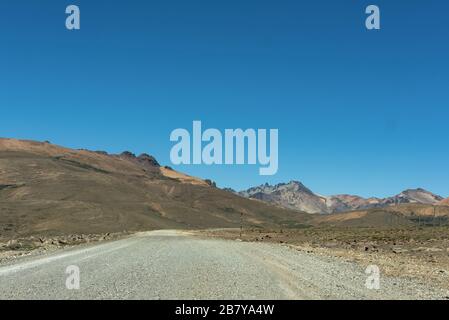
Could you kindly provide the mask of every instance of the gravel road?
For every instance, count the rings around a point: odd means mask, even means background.
[[[335,258],[319,256],[298,251],[283,245],[199,238],[182,231],[153,231],[117,241],[63,250],[45,255],[22,258],[0,266],[0,299],[388,299],[445,298],[447,292],[424,284],[401,278],[381,277],[380,290],[368,290],[365,285],[367,277],[364,267]],[[66,289],[66,268],[72,265],[78,266],[80,271],[80,288],[76,290]]]

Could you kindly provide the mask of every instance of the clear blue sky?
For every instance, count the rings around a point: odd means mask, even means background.
[[[79,0],[67,1],[1,0],[0,5],[0,136],[42,140],[74,148],[85,148],[116,153],[126,150],[153,154],[164,164],[169,165],[170,133],[175,127],[190,128],[193,120],[201,120],[206,128],[279,128],[279,173],[271,177],[258,176],[258,166],[181,166],[176,169],[195,175],[216,180],[220,186],[240,189],[266,182],[274,183],[296,179],[320,194],[350,193],[365,196],[383,196],[395,194],[406,188],[421,187],[449,197],[449,2],[444,0],[372,1],[327,0],[303,1],[225,0],[117,1]],[[367,31],[364,26],[365,6],[376,3],[381,9],[381,31]],[[81,8],[81,31],[65,30],[65,6],[76,3]]]

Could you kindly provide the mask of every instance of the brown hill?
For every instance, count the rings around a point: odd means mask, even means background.
[[[243,198],[229,192],[212,187],[209,182],[174,171],[169,168],[162,168],[153,157],[145,154],[137,157],[128,151],[120,155],[109,155],[104,152],[95,152],[84,150],[73,150],[46,143],[8,139],[0,139],[0,238],[8,238],[33,235],[57,235],[77,233],[99,233],[172,228],[207,228],[238,227],[242,218],[246,226],[258,226],[293,225],[305,223],[309,215],[272,206],[264,203]]]
[[[399,204],[401,205],[390,206],[383,208],[373,208],[329,215],[315,215],[311,223],[315,225],[321,225],[342,227],[383,227],[420,226],[425,226],[446,225],[449,221],[449,207],[443,206],[435,206],[423,204]]]
[[[443,200],[438,204],[441,205],[449,206],[449,198]]]

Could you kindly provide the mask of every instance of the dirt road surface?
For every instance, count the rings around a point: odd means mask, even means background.
[[[448,293],[429,284],[409,279],[380,276],[380,290],[366,288],[367,275],[363,266],[332,257],[325,257],[303,252],[278,244],[244,242],[196,237],[187,232],[167,230],[142,233],[128,238],[105,243],[62,250],[47,254],[16,259],[0,266],[0,299],[299,299],[444,299]],[[79,270],[79,289],[68,290],[66,283],[71,274],[66,273],[68,266],[76,266]]]

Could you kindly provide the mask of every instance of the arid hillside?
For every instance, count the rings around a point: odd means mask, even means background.
[[[313,221],[313,225],[348,227],[393,227],[422,226],[434,226],[447,225],[449,221],[449,206],[435,206],[423,204],[399,204],[401,205],[390,206],[382,208],[375,208],[364,210],[353,211],[328,215],[315,215]]]
[[[137,157],[128,151],[118,155],[111,155],[101,152],[68,149],[45,142],[23,141],[11,139],[0,139],[0,238],[8,239],[33,235],[44,235],[48,236],[70,234],[108,233],[173,228],[185,228],[189,229],[206,228],[239,227],[241,218],[245,225],[261,226],[288,225],[298,225],[307,222],[309,215],[276,207],[261,202],[243,198],[229,192],[213,187],[213,183],[179,173],[167,167],[160,167],[154,158],[146,154]]]

